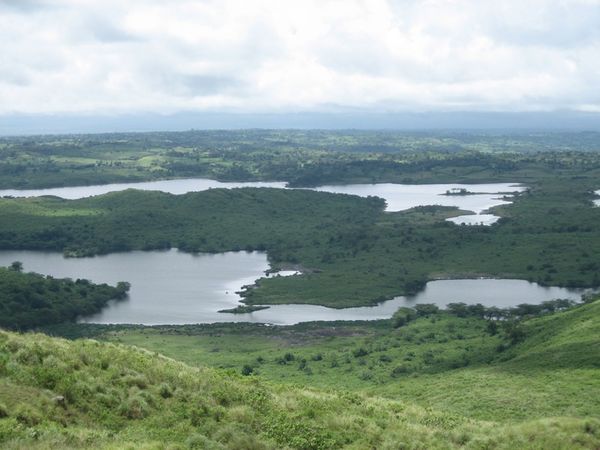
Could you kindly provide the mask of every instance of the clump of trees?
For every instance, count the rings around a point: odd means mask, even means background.
[[[120,282],[115,286],[104,284],[95,284],[85,279],[59,279],[35,273],[23,273],[21,262],[15,262],[6,268],[0,268],[0,327],[16,330],[25,330],[40,326],[72,321],[78,317],[98,313],[111,299],[122,299],[126,297],[130,287],[128,282]]]
[[[461,317],[477,317],[489,320],[512,320],[543,315],[568,309],[578,304],[574,300],[568,299],[556,299],[543,302],[539,304],[520,304],[514,307],[509,308],[487,307],[481,304],[468,305],[464,303],[452,303],[448,304],[446,310],[451,314]]]
[[[487,307],[481,304],[468,304],[460,302],[448,304],[444,311],[452,315],[463,318],[473,317],[487,320],[487,332],[491,335],[496,335],[501,329],[512,345],[521,341],[527,336],[520,322],[524,319],[553,313],[566,310],[580,304],[572,299],[555,299],[536,304],[522,304],[509,308]],[[440,313],[439,306],[432,304],[417,304],[414,308],[406,307],[400,307],[393,315],[391,319],[393,328],[398,328],[403,326],[419,317],[427,317]],[[582,302],[586,303],[596,300],[597,296],[583,296]]]

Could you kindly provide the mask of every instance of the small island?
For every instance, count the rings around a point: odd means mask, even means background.
[[[270,307],[268,306],[246,305],[239,305],[233,308],[220,310],[217,312],[222,313],[240,314],[249,313],[261,310],[267,309]]]
[[[471,195],[475,195],[475,193],[471,192],[464,188],[452,188],[448,190],[442,195],[453,196],[460,196]]]

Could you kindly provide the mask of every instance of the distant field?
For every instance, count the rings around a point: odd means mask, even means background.
[[[399,182],[406,183],[524,181],[551,176],[557,171],[578,169],[581,173],[599,169],[600,133],[500,133],[364,131],[346,131],[243,130],[239,131],[197,131],[165,133],[133,133],[0,138],[0,189],[31,188],[99,184],[115,182],[152,180],[164,178],[205,177],[222,180],[278,180],[301,186],[331,183]]]

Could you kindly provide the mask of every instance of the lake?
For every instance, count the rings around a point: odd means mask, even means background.
[[[474,213],[447,219],[457,224],[477,225],[490,225],[498,220],[497,216],[485,213],[489,208],[510,203],[504,196],[510,197],[515,193],[524,191],[526,187],[512,183],[470,184],[431,184],[413,185],[389,183],[369,184],[326,185],[313,188],[314,190],[333,193],[357,195],[362,197],[375,196],[385,199],[387,203],[386,210],[391,212],[404,210],[418,206],[432,205],[455,206],[462,210],[472,211]],[[252,187],[286,188],[284,182],[221,182],[214,180],[199,178],[193,179],[164,180],[145,182],[112,184],[27,190],[0,190],[0,196],[31,197],[51,195],[67,199],[75,199],[99,195],[131,188],[142,190],[156,190],[178,195],[190,192],[204,191],[213,188],[229,188]],[[466,189],[471,195],[444,195],[447,191]]]
[[[218,313],[219,310],[237,306],[240,298],[236,293],[243,285],[250,284],[264,275],[269,266],[265,252],[230,252],[218,254],[188,254],[173,249],[165,251],[137,251],[82,258],[64,258],[61,253],[30,251],[0,251],[0,265],[5,266],[14,261],[23,261],[25,271],[33,271],[58,277],[85,278],[98,283],[116,284],[119,280],[132,283],[128,300],[111,303],[99,314],[81,319],[85,323],[131,323],[148,325],[229,322],[254,322],[287,325],[314,320],[370,320],[390,318],[399,306],[413,306],[418,303],[434,303],[442,307],[451,302],[480,303],[489,306],[508,307],[523,303],[535,303],[558,298],[579,299],[583,291],[553,287],[546,287],[520,280],[479,279],[465,280],[442,280],[429,282],[424,290],[415,296],[396,298],[372,307],[336,309],[312,305],[274,305],[267,309],[245,314]]]
[[[327,192],[358,195],[363,197],[370,196],[377,196],[385,199],[387,203],[387,211],[400,211],[419,206],[432,205],[455,206],[462,210],[472,211],[474,214],[463,215],[448,219],[454,223],[471,225],[475,224],[490,225],[500,218],[484,212],[495,206],[512,203],[502,198],[505,193],[508,198],[518,192],[523,192],[527,187],[512,183],[472,184],[434,184],[412,185],[387,183],[370,184],[327,185],[314,188],[315,190]],[[448,192],[460,191],[462,188],[471,194],[465,195],[444,195]]]

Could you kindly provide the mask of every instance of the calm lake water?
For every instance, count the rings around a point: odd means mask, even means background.
[[[501,198],[505,194],[510,194],[524,191],[526,187],[512,183],[474,184],[434,184],[412,185],[388,183],[371,184],[326,185],[314,188],[314,190],[326,192],[356,195],[364,197],[377,196],[386,199],[388,211],[399,211],[418,206],[432,205],[455,206],[461,209],[474,212],[473,214],[459,216],[448,220],[458,224],[476,224],[489,225],[497,221],[499,217],[483,213],[491,207],[511,203]],[[180,179],[133,183],[127,183],[28,190],[0,190],[0,196],[29,197],[51,195],[69,199],[75,199],[99,195],[131,188],[143,190],[154,190],[177,194],[202,191],[214,188],[263,187],[285,188],[285,182],[223,182],[207,179]],[[466,189],[475,195],[442,195],[454,189]]]
[[[5,266],[14,261],[23,261],[25,271],[33,271],[58,277],[85,278],[98,283],[114,283],[128,280],[131,284],[129,299],[112,303],[99,314],[81,320],[93,323],[131,323],[148,325],[229,322],[255,322],[287,325],[314,320],[371,320],[388,318],[401,306],[411,306],[417,303],[434,303],[442,307],[451,302],[480,303],[490,306],[508,307],[523,303],[536,303],[557,298],[579,299],[583,291],[541,286],[520,280],[477,279],[471,280],[443,280],[429,282],[422,292],[412,297],[399,297],[372,307],[337,309],[311,305],[274,305],[268,309],[246,314],[217,313],[221,310],[237,306],[240,299],[236,293],[243,285],[251,284],[269,268],[266,254],[257,252],[248,253],[244,252],[194,255],[173,250],[163,251],[137,251],[84,258],[64,258],[61,253],[28,251],[0,251],[0,265]]]
[[[510,201],[502,199],[504,193],[510,196],[515,193],[524,191],[526,187],[512,183],[474,184],[470,185],[464,184],[435,184],[413,185],[386,183],[374,184],[326,185],[315,188],[315,190],[334,193],[342,193],[363,196],[377,196],[386,199],[388,211],[400,211],[419,206],[432,205],[455,206],[463,210],[471,211],[476,214],[464,215],[448,219],[454,223],[471,225],[475,224],[490,225],[500,218],[483,212],[492,207],[510,203]],[[465,189],[474,195],[444,195],[447,191]]]

